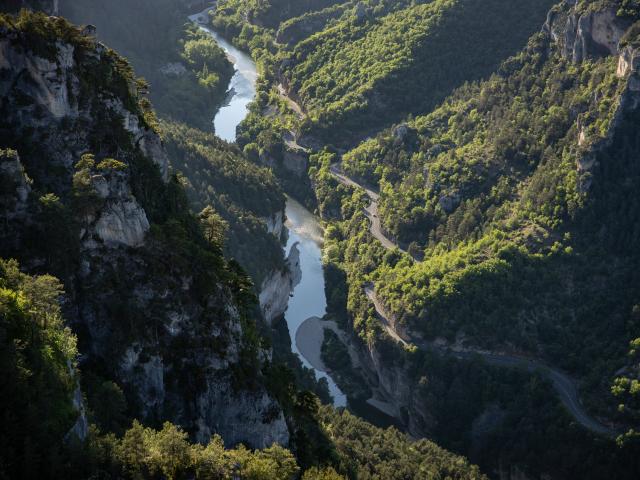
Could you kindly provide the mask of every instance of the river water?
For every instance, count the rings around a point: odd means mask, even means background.
[[[256,95],[257,68],[255,64],[249,55],[236,48],[208,26],[203,25],[203,21],[208,21],[208,10],[200,14],[189,16],[190,20],[198,24],[200,28],[210,34],[227,55],[228,59],[233,63],[235,71],[228,88],[229,95],[225,103],[216,114],[213,121],[216,135],[228,142],[234,142],[236,138],[236,128],[246,116],[248,112],[248,106]]]
[[[296,243],[300,253],[300,265],[302,272],[302,277],[300,282],[295,288],[287,309],[285,316],[292,342],[292,349],[302,360],[305,366],[314,370],[317,379],[323,378],[327,380],[335,406],[346,406],[347,398],[340,390],[331,377],[327,373],[316,370],[300,352],[296,344],[296,333],[301,324],[310,317],[317,317],[322,318],[326,312],[325,280],[321,259],[321,251],[323,239],[323,231],[316,217],[303,206],[292,198],[288,198],[286,208],[287,221],[286,225],[289,230],[289,236],[286,248],[287,254]],[[322,338],[316,340],[322,343]]]
[[[328,374],[315,369],[299,351],[295,343],[296,333],[301,324],[310,317],[323,317],[326,312],[325,280],[321,260],[321,250],[323,238],[323,231],[316,217],[297,201],[288,198],[286,205],[288,240],[285,250],[286,255],[296,243],[300,252],[301,282],[294,288],[285,316],[292,343],[291,348],[301,359],[305,366],[314,370],[317,379],[323,378],[327,380],[335,406],[346,406],[347,399]],[[236,128],[248,113],[248,106],[255,96],[256,92],[257,68],[251,57],[233,46],[210,28],[203,25],[208,19],[208,10],[202,13],[190,16],[190,20],[198,24],[202,29],[210,34],[234,64],[235,73],[230,82],[228,102],[216,113],[213,121],[216,135],[229,142],[236,141]]]

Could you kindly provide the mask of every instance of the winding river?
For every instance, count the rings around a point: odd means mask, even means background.
[[[323,232],[317,218],[298,202],[288,197],[286,209],[287,220],[286,225],[289,231],[289,236],[286,248],[287,253],[296,243],[300,254],[300,265],[302,272],[301,281],[295,288],[287,309],[285,316],[292,342],[292,351],[299,355],[306,367],[313,369],[317,379],[324,378],[328,381],[330,394],[334,398],[334,406],[346,406],[347,401],[346,397],[327,373],[315,368],[306,357],[301,354],[297,344],[296,338],[298,330],[305,320],[314,317],[322,318],[326,312],[325,279],[321,259],[321,250],[323,239]],[[322,343],[322,338],[304,340]],[[317,334],[323,335],[322,328]]]
[[[300,353],[295,340],[299,327],[308,319],[315,317],[323,317],[326,312],[325,282],[321,259],[321,249],[323,238],[323,231],[317,218],[297,201],[288,197],[286,207],[288,241],[284,251],[287,255],[295,244],[300,253],[301,280],[292,293],[285,316],[292,342],[291,348],[294,353],[298,354],[305,366],[313,370],[317,379],[326,378],[335,406],[346,406],[347,400],[328,373],[314,367],[309,360]],[[228,89],[229,95],[227,102],[216,114],[213,121],[216,135],[229,142],[236,141],[236,128],[248,113],[248,106],[255,96],[256,92],[257,68],[250,56],[236,48],[209,27],[209,8],[203,12],[189,17],[191,21],[199,25],[202,30],[210,34],[234,64],[235,72]],[[323,329],[317,332],[318,337],[306,340],[313,342],[317,348],[322,342]]]
[[[209,8],[203,12],[190,16],[190,20],[198,25],[204,31],[211,35],[216,42],[225,52],[229,60],[233,63],[235,72],[229,84],[227,101],[217,112],[213,121],[216,135],[228,142],[234,142],[236,138],[236,128],[247,115],[249,105],[255,96],[256,92],[257,70],[255,64],[249,55],[236,48],[208,26],[209,20]]]

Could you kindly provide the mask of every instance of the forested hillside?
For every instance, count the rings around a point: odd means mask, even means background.
[[[190,12],[184,0],[158,0],[114,1],[84,0],[80,2],[69,0],[60,0],[60,14],[77,24],[91,24],[96,26],[96,36],[124,56],[135,66],[137,75],[145,78],[150,84],[149,96],[159,114],[208,131],[211,127],[212,113],[223,103],[233,68],[220,47],[210,38],[188,22],[187,16]]]
[[[254,54],[265,70],[256,101],[241,129],[239,143],[251,160],[273,167],[288,192],[316,207],[327,223],[324,248],[330,314],[362,347],[359,361],[350,366],[347,349],[332,343],[328,351],[345,360],[331,364],[340,371],[341,386],[353,396],[376,394],[414,435],[429,435],[466,454],[500,478],[633,478],[639,473],[633,429],[637,427],[638,255],[640,228],[638,209],[638,83],[637,60],[639,4],[632,0],[545,2],[343,2],[310,6],[304,14],[278,21],[256,8],[247,16],[248,2],[220,1],[212,23]],[[588,459],[577,465],[575,455]]]
[[[489,80],[460,87],[434,110],[389,128],[340,157],[327,152],[312,158],[320,211],[338,220],[328,232],[327,260],[350,287],[347,298],[334,291],[334,314],[343,318],[365,343],[378,367],[380,382],[391,382],[390,375],[408,374],[403,384],[419,383],[418,392],[398,395],[391,389],[388,395],[412,411],[406,420],[412,428],[438,432],[437,438],[448,438],[475,450],[472,439],[450,434],[457,427],[475,436],[477,422],[495,415],[492,428],[505,439],[516,435],[535,450],[539,433],[566,420],[537,418],[537,428],[526,424],[532,415],[554,410],[546,399],[532,414],[504,396],[520,381],[492,367],[485,373],[458,370],[451,379],[453,365],[433,363],[433,353],[394,348],[370,300],[375,296],[394,330],[421,349],[427,345],[540,359],[576,376],[582,401],[605,422],[623,432],[634,425],[634,361],[628,358],[629,342],[638,336],[637,305],[640,298],[637,247],[640,240],[638,146],[637,74],[635,68],[638,9],[632,4],[582,2],[576,8],[565,3],[552,9],[542,33],[533,35],[523,51],[502,64]],[[553,473],[554,478],[572,478],[576,471],[540,450],[523,462],[513,448],[502,444],[500,453],[515,463],[530,463],[530,474]],[[384,235],[399,247],[394,251],[385,250],[371,235],[369,221],[360,209],[375,200]],[[329,165],[340,160],[345,175],[380,192],[379,200],[339,184]],[[626,465],[613,476],[635,475],[638,467],[631,459],[634,443],[631,439],[620,452]],[[501,430],[514,410],[523,418],[510,434]],[[592,449],[579,431],[564,430],[580,448]],[[457,404],[458,419],[468,414],[467,426],[451,424],[452,404]],[[487,395],[488,406],[470,405],[465,398]],[[604,472],[590,465],[581,477],[603,478]],[[470,375],[485,375],[485,387],[476,384]],[[619,407],[615,395],[628,399],[628,406]],[[615,446],[611,445],[606,463],[614,457]],[[488,443],[495,448],[501,443],[494,437]]]
[[[297,97],[309,116],[302,128],[331,142],[352,142],[390,122],[401,119],[409,113],[420,113],[433,106],[463,82],[489,75],[501,61],[522,48],[528,38],[540,25],[553,1],[527,1],[516,4],[507,1],[447,0],[431,2],[416,2],[374,0],[362,2],[342,2],[343,7],[325,10],[315,15],[308,13],[281,26],[285,30],[298,29],[309,33],[308,37],[293,43],[271,45],[272,50],[277,52],[277,74],[293,96]],[[258,27],[248,26],[241,31],[226,30],[241,43],[259,51],[267,38],[275,36],[273,24],[256,22]],[[219,2],[214,24],[224,29],[227,23],[237,24],[245,2]],[[324,4],[314,5],[313,10],[321,10]],[[247,15],[249,25],[255,16]],[[328,15],[330,19],[323,25],[323,19]]]
[[[635,273],[638,265],[634,247],[640,240],[640,226],[636,201],[637,173],[633,82],[618,70],[618,58],[593,53],[579,63],[565,57],[557,47],[549,51],[547,35],[537,35],[522,53],[505,63],[491,80],[460,89],[434,112],[394,128],[343,156],[345,172],[381,188],[380,213],[385,231],[423,260],[380,271],[379,291],[391,311],[403,325],[420,330],[424,336],[469,337],[484,346],[501,345],[545,355],[571,370],[592,370],[595,352],[601,352],[603,359],[622,358],[631,329],[630,314],[637,297]],[[603,295],[599,278],[607,278],[608,284],[621,286]],[[556,28],[561,22],[556,20],[549,28]],[[482,285],[493,285],[490,293]],[[605,311],[609,321],[601,322]]]
[[[214,209],[212,213],[220,216],[217,227],[223,230],[223,242],[227,256],[234,258],[249,272],[256,284],[260,285],[274,268],[284,268],[280,231],[266,232],[265,223],[275,223],[274,212],[284,213],[284,197],[272,173],[267,169],[247,161],[237,149],[227,144],[211,134],[176,123],[163,123],[162,128],[167,149],[174,170],[183,174],[185,190],[194,210],[205,215],[207,207]]]
[[[403,470],[440,478],[483,479],[477,467],[425,440],[416,444],[394,430],[383,431],[328,407],[320,409],[316,396],[297,387],[294,373],[274,359],[260,322],[251,282],[238,263],[223,256],[226,224],[240,239],[253,220],[241,218],[248,212],[258,217],[281,207],[283,199],[270,173],[247,162],[238,151],[203,132],[175,123],[160,123],[144,94],[147,88],[124,58],[95,39],[91,30],[73,26],[62,18],[24,11],[16,16],[0,15],[0,92],[0,209],[2,216],[0,247],[0,259],[0,325],[3,425],[0,435],[0,476],[8,478],[210,478],[281,479],[400,478]],[[168,168],[170,163],[212,186],[204,194]],[[198,217],[191,212],[188,194],[195,205],[208,205]],[[385,460],[372,457],[384,451]],[[370,445],[367,436],[380,439]]]

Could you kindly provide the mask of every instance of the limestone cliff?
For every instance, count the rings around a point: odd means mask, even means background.
[[[300,253],[296,243],[291,248],[285,262],[285,268],[282,270],[275,270],[264,280],[260,288],[259,301],[264,318],[270,326],[274,320],[284,314],[287,308],[290,296],[296,285],[300,282],[302,273],[299,261]]]
[[[578,159],[576,167],[581,194],[590,191],[593,180],[591,173],[597,165],[597,154],[609,145],[624,113],[636,109],[640,101],[640,73],[638,62],[640,52],[637,47],[628,44],[629,39],[622,39],[632,33],[632,19],[619,16],[615,5],[605,6],[601,8],[584,10],[575,0],[565,0],[549,12],[543,31],[549,38],[550,50],[558,52],[565,58],[575,63],[613,56],[618,58],[616,76],[627,79],[625,88],[620,94],[619,100],[615,111],[604,135],[589,135],[589,127],[593,122],[581,115],[577,117],[578,138],[577,142],[583,153]],[[592,102],[597,102],[598,98],[593,98]]]
[[[299,259],[299,251],[296,244],[292,246],[285,259],[283,268],[277,268],[270,271],[259,286],[259,302],[263,317],[270,326],[274,320],[284,314],[287,308],[290,296],[296,285],[300,282],[302,273],[300,268]],[[276,237],[279,241],[286,236],[284,221],[285,221],[285,211],[279,211],[274,213],[269,217],[263,219],[268,232]]]
[[[571,58],[575,63],[591,58],[599,58],[604,56],[617,54],[620,40],[630,25],[631,21],[617,16],[615,6],[593,11],[582,12],[576,5],[576,0],[566,0],[549,12],[543,31],[549,34],[554,43],[565,58]]]
[[[52,272],[65,283],[64,311],[67,319],[78,336],[82,358],[80,369],[90,366],[123,387],[131,411],[142,420],[157,421],[169,420],[184,427],[198,441],[207,441],[213,432],[221,435],[228,444],[243,442],[256,447],[288,443],[289,435],[282,409],[264,388],[259,368],[269,356],[253,338],[254,324],[246,277],[205,241],[176,181],[167,179],[167,156],[155,128],[153,114],[137,94],[139,88],[127,63],[114,52],[61,19],[35,14],[24,16],[16,23],[0,22],[0,148],[12,148],[0,156],[0,172],[3,178],[0,247],[1,256],[19,258],[31,272]]]

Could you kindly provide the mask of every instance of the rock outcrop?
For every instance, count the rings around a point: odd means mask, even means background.
[[[106,246],[115,247],[119,246],[136,247],[143,244],[145,235],[148,231],[150,226],[146,213],[132,194],[128,181],[128,176],[125,172],[115,171],[111,171],[100,174],[96,174],[91,177],[91,183],[98,198],[102,200],[98,218],[92,214],[86,215],[84,219],[85,226],[81,231],[81,240],[86,248],[94,248],[96,241],[103,242]]]
[[[618,16],[616,6],[604,6],[599,9],[581,9],[575,0],[566,0],[549,12],[543,31],[549,36],[551,48],[558,50],[563,57],[575,63],[611,56],[618,56],[616,75],[620,78],[626,78],[626,86],[620,97],[605,135],[590,138],[588,134],[588,124],[580,114],[577,119],[577,143],[583,152],[576,161],[576,169],[578,176],[578,190],[585,195],[591,188],[594,180],[592,172],[598,165],[598,153],[609,146],[622,117],[625,113],[638,107],[640,100],[639,50],[631,45],[623,45],[622,41],[633,27],[630,19]]]
[[[365,378],[368,385],[376,392],[375,396],[387,404],[387,414],[391,414],[400,421],[411,435],[417,438],[430,436],[436,420],[429,413],[429,409],[423,404],[424,400],[419,395],[405,368],[401,365],[393,365],[388,361],[387,356],[383,355],[379,349],[382,346],[372,342],[365,344],[358,342],[359,347],[357,347],[359,364],[361,368],[359,370]]]
[[[263,219],[267,228],[267,231],[278,239],[282,238],[283,232],[285,215],[283,211],[279,211],[274,213],[269,217]]]
[[[558,44],[564,57],[576,62],[581,62],[586,59],[593,58],[600,58],[605,56],[617,54],[619,42],[631,23],[629,20],[618,17],[614,7],[604,8],[598,11],[580,12],[575,5],[575,0],[565,0],[559,7],[551,10],[542,31],[550,34],[554,42]]]
[[[11,228],[0,237],[0,256],[14,257],[62,279],[67,293],[64,303],[65,317],[78,336],[82,365],[92,364],[123,389],[131,412],[144,421],[170,421],[183,427],[196,439],[205,443],[216,432],[230,445],[240,442],[256,447],[288,443],[289,433],[282,409],[266,389],[258,371],[242,367],[248,357],[258,364],[270,354],[251,342],[245,331],[252,323],[251,310],[236,292],[241,290],[234,282],[239,274],[217,253],[200,254],[207,245],[198,235],[173,184],[167,182],[167,156],[137,97],[135,82],[125,61],[74,26],[58,23],[55,30],[66,29],[65,40],[54,42],[5,26],[0,31],[0,148],[7,148],[0,157],[0,175],[5,186],[0,197],[2,224]],[[46,197],[67,223],[59,226],[43,217],[40,205]],[[6,239],[24,239],[29,250]],[[66,236],[63,244],[48,245],[59,240],[59,229]],[[60,22],[40,15],[39,22]],[[252,378],[242,378],[241,371],[249,371]],[[84,428],[80,423],[76,430],[81,434]]]
[[[259,300],[262,313],[267,323],[270,324],[277,318],[284,314],[287,308],[290,296],[294,289],[300,282],[302,274],[299,257],[300,253],[296,243],[291,248],[285,263],[285,269],[272,272],[263,282],[260,289]]]

